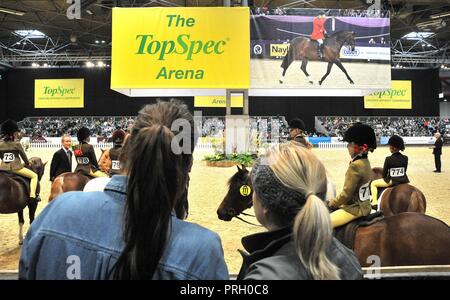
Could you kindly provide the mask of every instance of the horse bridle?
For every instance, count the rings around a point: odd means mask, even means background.
[[[254,215],[242,212],[234,216],[232,217],[234,217],[245,223],[255,226],[262,227],[262,225],[253,223],[246,220],[241,217],[239,217],[239,214],[241,214],[245,216],[248,216],[256,218],[256,216]],[[246,207],[249,208],[252,206],[252,200],[250,197],[250,201],[247,203]],[[247,177],[246,179],[248,179],[248,174]]]

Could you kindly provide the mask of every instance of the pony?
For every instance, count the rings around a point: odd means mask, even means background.
[[[307,78],[309,83],[313,85],[313,83],[306,69],[309,60],[315,61],[320,60],[318,53],[318,42],[312,40],[308,38],[301,37],[297,37],[291,40],[288,51],[282,62],[281,67],[283,69],[282,76],[279,81],[282,85],[287,70],[294,60],[302,60],[301,69]],[[323,52],[323,60],[328,62],[327,71],[319,82],[320,86],[329,74],[334,63],[344,73],[351,84],[355,84],[342,64],[339,57],[340,51],[344,44],[348,44],[353,52],[355,49],[355,33],[351,31],[339,31],[326,38],[324,41]]]
[[[450,227],[442,221],[418,212],[404,212],[392,216],[379,219],[373,224],[363,227],[358,227],[354,235],[354,242],[352,247],[358,258],[361,265],[366,267],[370,266],[375,256],[379,258],[381,266],[435,265],[443,265],[450,264]],[[241,219],[240,217],[244,210],[252,207],[252,191],[249,171],[243,167],[238,167],[238,171],[229,179],[229,190],[217,210],[218,218],[225,221],[229,221],[234,217]],[[250,186],[250,193],[242,195],[239,189],[244,185]]]
[[[37,201],[31,202],[29,198],[29,187],[27,187],[29,180],[17,175],[7,172],[0,172],[0,213],[2,214],[17,213],[19,220],[19,244],[21,245],[23,241],[23,226],[25,222],[24,220],[23,209],[28,205],[30,225],[34,221],[36,209],[38,205]],[[38,196],[40,189],[40,181],[42,178],[47,162],[43,163],[40,157],[31,157],[29,160],[30,166],[25,166],[29,169],[35,172],[38,176],[38,184],[36,192]]]
[[[51,190],[48,201],[50,202],[58,196],[63,193],[71,191],[83,191],[85,185],[89,182],[90,178],[78,172],[77,173],[71,172],[66,172],[57,176],[52,183]]]
[[[417,188],[409,184],[401,184],[391,187],[386,188],[383,192],[379,194],[379,210],[382,211],[384,216],[389,217],[404,212],[412,212],[425,213],[426,209],[426,199],[423,193]],[[383,168],[375,167],[377,168],[372,168],[373,174],[373,180],[383,178]]]

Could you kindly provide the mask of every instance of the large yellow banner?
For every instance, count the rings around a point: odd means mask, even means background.
[[[84,108],[84,79],[35,79],[35,108]]]
[[[195,96],[194,101],[194,107],[226,107],[226,96]],[[236,108],[242,108],[243,106],[243,97],[242,95],[239,95],[235,96],[231,96],[231,107]]]
[[[112,35],[112,64],[111,89],[137,88],[172,89],[201,88],[234,88],[245,89],[249,87],[250,77],[249,70],[250,50],[249,7],[179,8],[159,8],[113,8]]]
[[[384,91],[378,92],[368,95],[364,97],[364,108],[369,109],[412,109],[412,86],[411,81],[407,80],[393,80],[392,83],[391,89]]]

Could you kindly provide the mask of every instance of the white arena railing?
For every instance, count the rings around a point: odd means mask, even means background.
[[[33,142],[28,144],[30,150],[31,149],[58,149],[62,147],[60,144],[45,143]],[[99,149],[108,149],[113,147],[113,143],[92,143],[93,147]]]
[[[330,142],[332,143],[324,142],[319,142],[318,144],[318,148],[321,149],[346,149],[348,143],[344,142]]]

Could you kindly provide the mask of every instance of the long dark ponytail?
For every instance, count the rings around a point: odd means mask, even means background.
[[[190,165],[192,158],[192,154],[175,154],[172,148],[172,142],[177,132],[173,132],[170,128],[172,122],[179,118],[187,119],[191,125],[193,134],[193,119],[186,106],[175,100],[168,102],[159,102],[153,105],[148,105],[141,110],[127,142],[124,146],[125,158],[124,162],[128,177],[127,194],[127,201],[125,205],[123,235],[125,246],[112,271],[112,279],[152,279],[166,246],[171,228],[171,217],[174,209],[184,194],[188,176],[186,165]],[[195,145],[195,140],[193,140],[192,151]]]

